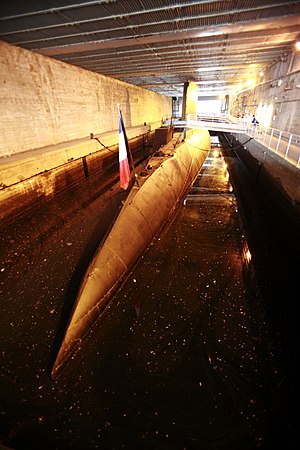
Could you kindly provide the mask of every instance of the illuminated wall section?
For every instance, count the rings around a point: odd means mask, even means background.
[[[189,81],[184,84],[183,98],[182,111],[182,116],[183,120],[188,114],[196,114],[197,112],[198,87],[196,83],[192,81]]]
[[[278,61],[276,64],[264,70],[257,69],[257,74],[256,78],[250,79],[239,85],[232,93],[232,100],[230,110],[231,115],[238,117],[245,113],[250,115],[254,114],[262,127],[278,129],[300,136],[300,114],[299,103],[300,81],[300,51],[293,51],[286,59]]]

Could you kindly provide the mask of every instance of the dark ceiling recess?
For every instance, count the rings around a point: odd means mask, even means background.
[[[0,40],[106,75],[174,97],[182,95],[184,81],[191,80],[198,83],[199,95],[217,95],[230,92],[237,85],[270,66],[290,53],[299,35],[300,25],[300,1],[256,0],[217,1],[207,0],[198,1],[188,0],[79,0],[75,2],[60,0],[13,1],[1,1],[0,12]]]

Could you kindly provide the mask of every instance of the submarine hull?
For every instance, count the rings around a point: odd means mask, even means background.
[[[208,130],[192,130],[184,141],[174,148],[174,141],[170,142],[160,150],[159,156],[151,159],[148,164],[150,169],[146,176],[139,179],[139,186],[134,185],[124,205],[112,227],[107,237],[94,256],[83,279],[77,296],[65,335],[51,373],[53,378],[58,377],[62,367],[72,355],[78,351],[89,332],[98,320],[117,289],[162,227],[176,208],[181,200],[189,189],[202,166],[210,149],[210,136]]]

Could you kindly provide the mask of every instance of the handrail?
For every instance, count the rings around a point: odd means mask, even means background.
[[[162,123],[174,123],[175,121],[183,124],[183,126],[192,127],[198,123],[201,126],[208,128],[210,123],[219,124],[225,131],[232,132],[245,133],[253,139],[265,146],[272,151],[298,168],[300,168],[300,136],[286,131],[270,127],[261,126],[260,124],[253,124],[250,117],[248,120],[242,118],[237,118],[227,114],[220,115],[214,114],[188,114],[184,121],[180,115],[169,115],[163,116]],[[231,124],[235,129],[233,130],[229,129]]]
[[[300,136],[289,132],[271,127],[260,126],[259,124],[245,123],[243,128],[244,132],[255,140],[268,148],[281,157],[297,167],[300,168]]]
[[[167,115],[163,116],[162,121],[162,125],[173,125],[178,128],[201,128],[208,129],[213,131],[236,132],[242,131],[242,126],[239,124],[233,123],[224,116],[213,116],[205,115],[187,114],[185,118],[174,116]]]

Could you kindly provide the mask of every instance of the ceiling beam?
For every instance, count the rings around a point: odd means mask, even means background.
[[[6,16],[0,17],[0,21],[5,21],[18,19],[22,19],[26,17],[30,17],[38,15],[55,14],[69,10],[90,6],[94,6],[105,3],[115,3],[116,0],[93,0],[91,1],[75,3],[71,5],[66,5],[64,6],[37,10],[24,13],[17,14]]]
[[[118,78],[121,77],[128,77],[141,76],[150,75],[169,74],[171,69],[167,68],[166,69],[146,71],[141,71],[122,73],[123,72],[115,73],[111,73],[111,76]],[[247,67],[245,67],[245,63],[243,64],[236,64],[219,67],[211,66],[213,67],[205,67],[205,71],[209,72],[210,71],[224,71],[228,69],[239,69],[239,70],[243,69],[247,70]],[[196,73],[200,70],[196,67],[186,67],[183,69],[176,69],[176,73],[185,73],[188,71],[191,73]]]
[[[192,57],[198,57],[204,54],[203,50],[205,51],[205,55],[215,56],[224,54],[228,55],[237,53],[246,50],[250,52],[260,53],[272,50],[284,51],[290,45],[290,41],[286,42],[274,43],[269,42],[263,43],[260,38],[260,47],[256,41],[256,43],[246,44],[245,42],[239,43],[230,43],[226,48],[226,52],[224,52],[224,48],[219,45],[207,45],[203,44],[203,46],[195,48],[186,48],[180,49],[180,55]],[[121,52],[106,54],[86,55],[79,58],[75,57],[71,58],[63,58],[64,61],[74,64],[83,64],[87,67],[89,63],[109,63],[120,62],[120,59],[125,62],[138,61],[145,59],[149,60],[149,57],[159,59],[164,58],[164,60],[175,55],[179,56],[179,50],[175,48],[175,50],[170,50],[158,52],[153,51],[149,54],[143,49],[139,50],[141,54],[135,54],[131,55],[126,53]]]
[[[15,19],[22,19],[28,17],[39,15],[52,14],[56,14],[64,12],[70,10],[83,8],[87,8],[91,6],[98,6],[102,4],[116,3],[116,0],[93,0],[91,1],[81,2],[63,6],[39,10],[32,11],[27,13],[23,13],[7,16],[1,17],[0,21],[5,21]],[[199,0],[191,0],[188,2],[178,2],[174,4],[165,6],[148,9],[144,9],[132,12],[128,12],[109,16],[99,17],[96,19],[76,21],[77,22],[67,22],[61,26],[72,24],[87,23],[93,21],[109,19],[127,16],[138,15],[145,13],[157,12],[167,10],[191,6],[199,4]],[[215,3],[217,0],[201,0],[201,4],[208,4]],[[41,27],[36,29],[52,28],[51,26],[49,27]]]
[[[224,25],[201,27],[195,27],[192,29],[178,30],[171,32],[167,32],[163,33],[159,32],[146,36],[115,39],[108,39],[99,41],[85,42],[77,44],[71,44],[59,46],[40,48],[33,48],[31,49],[46,56],[54,56],[79,52],[93,51],[98,49],[127,47],[131,45],[140,45],[164,42],[202,37],[242,33],[267,29],[276,30],[290,26],[300,26],[300,15],[295,16],[281,17],[280,20],[266,19],[236,24],[228,23]]]
[[[88,53],[84,55],[78,54],[70,54],[74,56],[67,56],[63,59],[66,61],[91,57],[104,57],[112,55],[122,56],[125,54],[129,54],[150,52],[151,54],[161,50],[166,50],[171,49],[175,52],[181,51],[185,48],[183,51],[190,51],[197,47],[201,48],[203,47],[207,48],[208,45],[213,45],[215,46],[224,44],[224,35],[218,35],[211,39],[203,39],[199,40],[196,38],[187,42],[181,42],[176,44],[151,46],[149,45],[141,47],[136,45],[130,48],[108,52]],[[251,31],[247,32],[245,37],[240,35],[234,36],[230,36],[229,44],[237,42],[243,45],[253,41],[254,46],[258,40],[261,45],[267,44],[290,43],[292,34],[295,34],[295,40],[299,34],[299,26],[282,28],[273,35],[270,33],[270,29],[263,29],[258,33]],[[266,41],[262,41],[265,37]]]
[[[170,12],[170,11],[180,9],[180,15],[172,20],[176,22],[183,22],[187,20],[191,20],[215,17],[222,15],[230,15],[251,11],[258,11],[275,8],[288,5],[286,1],[273,2],[273,3],[268,2],[250,7],[230,8],[221,10],[220,7],[216,12],[211,11],[208,13],[202,13],[192,16],[183,16],[182,11],[190,6],[199,6],[199,1],[195,0],[187,3],[179,2],[175,4],[169,4],[165,6],[146,9],[141,9],[134,11],[104,16],[99,16],[95,18],[72,21],[71,20],[61,23],[57,23],[49,25],[37,26],[23,29],[19,26],[16,30],[12,30],[5,32],[1,32],[2,36],[6,36],[15,34],[19,34],[23,32],[27,34],[38,31],[52,30],[58,28],[69,27],[73,28],[92,23],[102,22],[106,20],[117,20],[136,16],[139,19],[141,15],[165,11]],[[63,38],[75,37],[83,35],[93,35],[101,33],[129,29],[136,29],[147,26],[159,25],[170,22],[171,19],[144,23],[138,20],[134,23],[127,26],[115,27],[108,29],[100,29],[96,31],[73,33],[69,35],[59,36],[56,39]],[[56,8],[13,16],[0,18],[0,22],[4,22],[8,20],[20,18],[21,19],[28,15],[47,14],[57,14],[67,10],[74,9],[74,4],[64,7]],[[89,2],[87,3],[76,4],[75,8],[87,8]],[[200,3],[201,5],[215,3],[215,0],[205,0]],[[97,2],[90,2],[93,6],[99,4],[104,3],[104,0]],[[289,7],[293,4],[297,5],[298,1],[288,2]],[[30,41],[17,42],[18,44],[32,42]],[[41,40],[55,39],[56,37]]]
[[[153,55],[151,59],[152,64],[158,64],[162,63],[165,64],[186,61],[186,65],[190,61],[205,62],[213,59],[234,58],[242,59],[245,58],[249,58],[252,56],[264,56],[262,55],[270,56],[270,49],[272,53],[272,56],[281,55],[287,50],[287,47],[273,47],[269,46],[265,48],[253,49],[240,48],[236,49],[229,49],[225,52],[219,51],[215,51],[211,52],[210,50],[204,54],[197,52],[188,54],[190,58],[185,60],[178,53],[167,55],[169,54]],[[80,63],[80,64],[86,68],[101,67],[110,67],[119,66],[121,60],[123,67],[126,65],[138,64],[146,60],[144,67],[149,63],[149,55],[131,58],[129,57],[121,58],[123,57],[106,59],[98,58],[89,59]],[[72,63],[76,65],[76,62]]]

